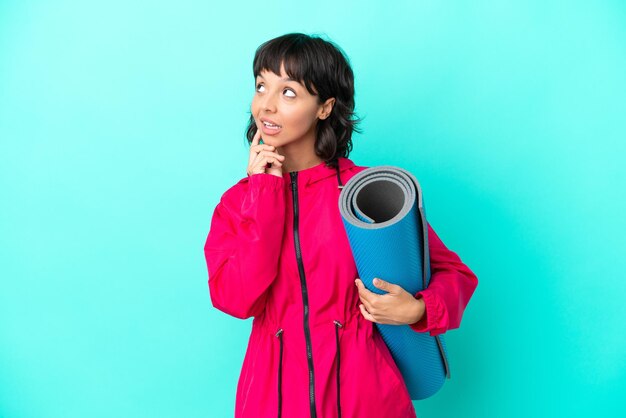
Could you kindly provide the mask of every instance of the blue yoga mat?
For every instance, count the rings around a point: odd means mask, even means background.
[[[372,280],[377,277],[400,286],[412,295],[427,287],[430,279],[430,263],[428,247],[428,231],[422,192],[417,179],[407,170],[392,166],[369,167],[356,174],[345,185],[340,194],[339,207],[360,278],[367,289],[378,294],[387,293],[373,285]],[[441,335],[433,337],[426,333],[416,332],[407,325],[395,325],[375,323],[404,379],[411,399],[418,400],[431,396],[439,390],[449,375],[449,368],[444,341]]]

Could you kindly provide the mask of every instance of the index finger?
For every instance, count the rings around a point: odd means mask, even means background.
[[[261,132],[258,128],[257,131],[254,136],[251,143],[251,146],[254,146],[259,144],[260,136],[261,136]]]

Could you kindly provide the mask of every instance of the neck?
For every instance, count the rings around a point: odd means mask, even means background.
[[[324,160],[317,156],[314,151],[314,139],[309,143],[294,143],[286,145],[277,149],[278,153],[285,156],[282,168],[282,172],[285,173],[304,170],[321,164]]]
[[[305,170],[306,169],[311,168],[320,164],[324,161],[315,155],[315,156],[305,159],[296,157],[292,157],[286,155],[285,161],[282,168],[283,173]],[[286,162],[291,158],[292,161]]]

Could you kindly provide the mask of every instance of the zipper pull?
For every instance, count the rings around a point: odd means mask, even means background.
[[[293,187],[294,189],[296,185],[297,173],[299,172],[295,171],[297,172],[290,172],[291,180],[292,189]]]

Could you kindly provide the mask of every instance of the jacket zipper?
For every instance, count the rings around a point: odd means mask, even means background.
[[[314,385],[314,375],[312,349],[309,322],[309,308],[307,290],[304,267],[302,260],[299,236],[298,227],[298,208],[297,185],[297,171],[290,172],[293,201],[294,219],[293,227],[295,248],[301,283],[301,287],[304,309],[304,327],[309,371],[309,386],[310,412],[311,418],[316,418],[315,396]]]

